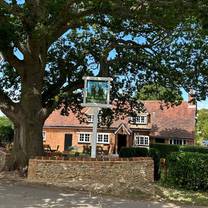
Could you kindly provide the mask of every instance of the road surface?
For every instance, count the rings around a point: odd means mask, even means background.
[[[115,208],[178,208],[183,206],[178,206],[169,203],[155,202],[151,202],[136,200],[130,200],[118,198],[97,196],[93,196],[88,193],[79,192],[62,190],[58,188],[39,185],[34,185],[23,182],[19,182],[6,179],[0,179],[0,208],[54,208]],[[188,208],[195,207],[197,206],[184,206],[184,207]]]

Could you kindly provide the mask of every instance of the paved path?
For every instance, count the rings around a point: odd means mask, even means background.
[[[182,206],[177,206],[170,203],[147,202],[143,201],[128,200],[116,198],[96,196],[92,196],[86,193],[81,193],[70,191],[64,191],[57,188],[37,185],[26,184],[21,182],[17,182],[4,179],[0,179],[0,208],[53,208],[51,207],[58,208],[178,208]],[[188,206],[186,208],[195,207],[197,206]]]

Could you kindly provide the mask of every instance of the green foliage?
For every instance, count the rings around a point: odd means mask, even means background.
[[[154,162],[154,180],[159,180],[160,178],[160,154],[158,150],[153,148],[149,148],[135,147],[131,147],[129,148],[122,148],[119,154],[120,157],[152,157],[152,158]]]
[[[194,152],[195,153],[185,152],[182,152],[178,153],[172,153],[168,158],[168,174],[167,181],[169,184],[179,186],[179,187],[191,190],[202,190],[207,191],[208,189],[208,155]]]
[[[8,118],[4,117],[0,117],[0,143],[9,143],[13,140],[13,136],[14,132],[11,121]]]
[[[0,126],[12,126],[12,122],[6,117],[2,117],[4,116],[0,117]]]
[[[197,144],[202,144],[203,139],[204,140],[208,140],[208,109],[201,109],[197,111],[197,123],[196,136],[196,140]]]
[[[180,90],[176,90],[169,88],[156,84],[148,84],[150,85],[145,85],[140,89],[138,89],[138,91],[137,98],[140,100],[163,100],[167,102],[167,101],[172,102],[176,104],[180,104],[183,99],[181,95],[181,91]]]
[[[153,148],[157,149],[159,151],[161,159],[162,158],[167,158],[170,153],[175,152],[179,152],[180,148],[180,146],[179,145],[163,144],[150,144],[150,147]]]
[[[122,157],[145,157],[149,156],[149,152],[148,148],[134,147],[125,148],[127,147],[123,148],[120,151],[119,156]]]
[[[204,147],[196,146],[181,146],[180,149],[181,152],[196,152],[206,154],[208,153],[208,148]]]

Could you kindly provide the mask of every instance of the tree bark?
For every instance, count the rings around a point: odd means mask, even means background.
[[[43,123],[37,120],[35,121],[33,118],[29,119],[29,117],[26,119],[22,119],[19,124],[15,124],[14,127],[14,143],[13,150],[14,166],[15,168],[19,168],[23,167],[27,165],[30,158],[37,156],[43,155],[43,142],[42,133]]]
[[[14,136],[14,145],[13,152],[14,160],[16,168],[23,167],[27,165],[30,158],[37,156],[43,155],[43,145],[42,130],[46,117],[43,116],[42,109],[43,109],[41,96],[43,81],[43,76],[40,64],[32,62],[27,65],[22,78],[21,91],[20,110],[18,114],[19,121],[14,123],[14,129],[15,127]]]

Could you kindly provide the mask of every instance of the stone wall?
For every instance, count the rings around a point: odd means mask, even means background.
[[[12,159],[11,154],[6,152],[2,150],[0,150],[0,171],[5,170],[11,170],[12,168]]]
[[[82,160],[74,158],[74,160],[48,160],[32,159],[29,161],[28,178],[29,182],[36,182],[50,184],[67,187],[78,190],[93,191],[99,193],[105,193],[116,192],[120,193],[125,191],[125,192],[141,190],[147,188],[150,183],[154,181],[154,169],[153,160],[150,158],[135,158],[123,159],[119,158],[116,160],[96,161],[89,158],[88,160]]]

